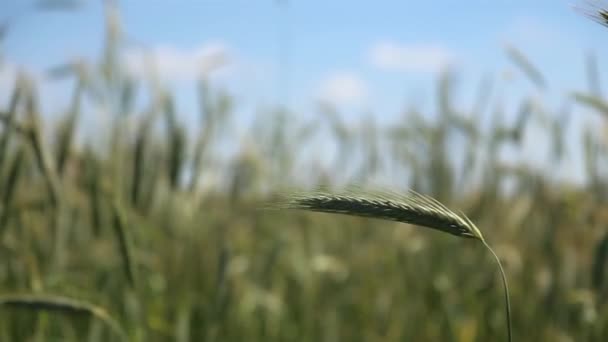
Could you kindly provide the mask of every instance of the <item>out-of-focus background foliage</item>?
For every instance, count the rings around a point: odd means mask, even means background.
[[[547,59],[531,61],[523,48],[498,45],[494,53],[502,57],[507,70],[487,70],[486,77],[467,77],[466,58],[452,58],[447,48],[431,44],[407,47],[413,38],[403,34],[401,45],[385,40],[373,48],[369,62],[394,79],[383,86],[366,85],[355,73],[342,70],[328,77],[307,106],[298,98],[300,71],[343,48],[340,40],[311,52],[297,47],[336,33],[331,29],[308,36],[298,28],[298,1],[278,1],[270,4],[275,11],[265,19],[252,19],[251,27],[236,21],[237,36],[256,35],[255,25],[274,25],[272,66],[259,64],[249,86],[239,86],[248,63],[231,61],[229,49],[217,42],[187,58],[170,49],[160,49],[128,31],[129,24],[121,16],[124,4],[107,1],[98,10],[103,34],[80,39],[99,43],[99,55],[63,61],[39,71],[10,56],[23,45],[32,49],[28,57],[52,58],[63,40],[37,29],[36,20],[76,18],[89,3],[56,0],[31,3],[0,21],[0,85],[0,295],[33,294],[74,297],[106,309],[134,341],[497,341],[506,338],[501,287],[493,259],[478,244],[407,225],[323,214],[259,210],[281,189],[324,186],[338,190],[350,184],[429,194],[453,208],[462,210],[478,225],[503,260],[511,287],[515,338],[519,341],[600,341],[608,339],[608,109],[602,93],[602,50],[608,31],[572,11],[569,20],[593,34],[552,37],[528,19],[516,38],[536,39]],[[0,306],[0,341],[107,341],[116,337],[100,322],[86,317]],[[416,18],[428,29],[469,8],[466,0],[430,12],[438,17]],[[202,1],[209,6],[224,6],[237,13],[252,3]],[[510,5],[496,1],[497,13],[483,6],[487,24]],[[148,19],[165,28],[167,22],[180,23],[179,17],[157,15]],[[346,5],[343,18],[335,17],[335,32],[354,17]],[[380,20],[365,22],[360,14],[359,30],[363,34]],[[198,29],[217,31],[210,16]],[[167,69],[190,83],[166,80]],[[403,31],[415,15],[403,12]],[[582,42],[575,50],[566,38]],[[69,44],[78,58],[78,43]],[[465,50],[471,38],[460,38]],[[481,11],[473,1],[470,12]],[[70,30],[88,32],[84,25]],[[483,25],[476,32],[485,37]]]

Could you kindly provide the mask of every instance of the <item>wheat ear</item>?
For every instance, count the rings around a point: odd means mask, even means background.
[[[580,13],[586,16],[592,20],[608,28],[608,5],[604,2],[600,1],[582,0],[580,5],[573,5],[573,8]]]
[[[128,337],[117,321],[113,319],[105,309],[90,303],[70,298],[53,295],[27,294],[14,294],[10,295],[5,295],[0,297],[0,306],[22,308],[37,311],[49,311],[67,314],[71,314],[83,316],[91,316],[103,322],[123,341],[128,341]]]
[[[457,214],[433,198],[410,191],[404,196],[388,192],[378,193],[358,193],[351,191],[341,194],[334,194],[323,191],[295,193],[285,195],[274,207],[281,209],[296,209],[328,213],[333,213],[381,219],[417,225],[437,230],[457,236],[467,238],[478,239],[491,252],[497,263],[501,275],[504,291],[506,317],[508,341],[512,342],[512,333],[510,299],[506,276],[499,257],[486,242],[481,232],[465,214]]]

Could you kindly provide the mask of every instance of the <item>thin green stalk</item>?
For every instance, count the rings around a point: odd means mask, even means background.
[[[117,241],[126,277],[131,288],[136,288],[136,272],[131,249],[132,249],[131,242],[127,229],[124,215],[121,210],[118,203],[114,202],[112,206],[113,226]]]
[[[508,336],[508,341],[511,342],[512,340],[512,328],[511,315],[510,298],[506,276],[501,262],[498,256],[488,244],[485,240],[481,240],[484,245],[491,253],[494,257],[498,265],[501,275],[503,285],[504,289],[504,294],[507,326]]]

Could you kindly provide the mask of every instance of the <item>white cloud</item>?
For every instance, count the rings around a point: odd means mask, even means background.
[[[354,73],[350,72],[336,72],[331,74],[322,81],[319,91],[319,99],[334,105],[355,105],[360,104],[365,101],[368,95],[368,90],[364,81]]]
[[[389,41],[380,41],[373,45],[369,52],[369,58],[373,66],[389,71],[410,72],[435,72],[440,71],[456,61],[454,55],[450,50],[440,45],[428,44],[405,45]]]
[[[217,72],[226,72],[226,66],[231,65],[234,58],[233,53],[229,47],[223,43],[219,42],[211,42],[193,49],[180,49],[170,46],[159,46],[148,49],[133,49],[128,51],[125,55],[125,62],[129,73],[136,77],[144,78],[153,70],[162,78],[172,80],[194,80],[204,75],[208,75]]]

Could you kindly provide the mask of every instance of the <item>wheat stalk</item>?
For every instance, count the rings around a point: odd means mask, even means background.
[[[123,265],[126,277],[131,288],[136,288],[136,269],[133,258],[132,251],[131,241],[129,237],[129,233],[127,227],[126,219],[117,202],[112,203],[112,217],[114,230],[118,244],[119,250]]]
[[[421,226],[437,230],[457,236],[479,240],[491,253],[495,259],[499,268],[503,284],[507,327],[508,341],[512,341],[511,309],[507,279],[500,259],[485,240],[481,232],[468,217],[463,214],[457,214],[438,201],[430,197],[410,191],[404,196],[389,192],[376,193],[362,192],[358,193],[352,190],[341,194],[335,194],[321,190],[317,191],[288,194],[273,207],[283,209],[297,209],[318,212],[333,213],[388,220]]]

